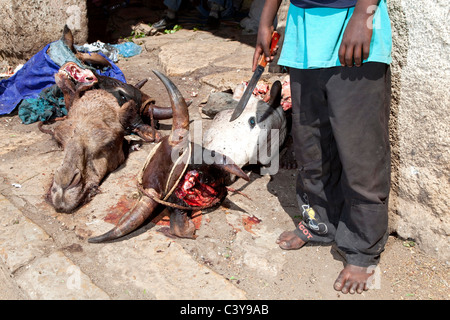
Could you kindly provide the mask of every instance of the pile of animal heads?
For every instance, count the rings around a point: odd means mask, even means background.
[[[195,229],[189,215],[192,210],[182,198],[176,196],[181,192],[172,192],[185,180],[192,178],[195,183],[186,184],[182,186],[183,191],[198,193],[205,192],[199,196],[200,201],[221,200],[226,194],[225,181],[229,174],[248,180],[248,176],[228,157],[217,153],[214,159],[223,159],[212,164],[196,163],[189,153],[183,151],[192,148],[193,143],[189,141],[189,118],[187,104],[179,91],[172,81],[157,71],[153,71],[161,80],[167,89],[171,103],[171,108],[160,108],[154,105],[154,101],[139,89],[145,82],[132,86],[112,78],[101,76],[89,69],[81,67],[74,62],[64,64],[55,76],[56,84],[62,89],[68,112],[68,117],[50,132],[64,150],[64,159],[54,175],[52,183],[47,194],[48,201],[60,212],[72,212],[88,201],[95,195],[102,180],[111,172],[125,162],[127,149],[124,143],[124,135],[134,132],[147,141],[159,142],[141,171],[140,184],[143,191],[139,200],[112,230],[100,236],[89,239],[90,242],[108,241],[124,236],[139,227],[155,210],[162,203],[157,199],[163,199],[178,204],[178,208],[170,207],[171,215],[170,234],[181,237],[194,238]],[[167,119],[173,117],[172,131],[169,136],[162,137],[142,119]],[[188,155],[181,161],[175,161],[173,154]],[[71,38],[65,29],[64,40],[70,42]]]
[[[91,69],[82,67],[73,62],[68,62],[62,66],[55,76],[55,81],[63,93],[68,114],[65,120],[61,122],[52,130],[47,130],[40,126],[41,131],[51,134],[57,142],[64,150],[64,159],[54,175],[52,183],[47,193],[47,198],[57,211],[70,213],[91,199],[97,192],[98,187],[103,179],[125,161],[128,149],[123,136],[133,133],[138,134],[144,141],[149,142],[159,141],[162,137],[155,129],[154,123],[159,120],[172,118],[172,108],[164,108],[156,106],[151,98],[140,90],[147,80],[142,81],[134,86],[109,77],[99,75]],[[71,34],[70,30],[66,29],[63,38],[69,47],[73,47]],[[109,64],[102,56],[98,55],[97,63],[102,59]]]
[[[189,116],[186,102],[173,82],[161,73],[154,71],[164,84],[169,94],[173,115],[173,122],[171,134],[162,138],[160,143],[156,146],[143,168],[141,172],[139,184],[144,192],[133,208],[125,214],[114,228],[105,234],[89,239],[89,242],[98,242],[109,241],[123,236],[137,229],[155,210],[161,204],[160,199],[165,199],[169,202],[180,206],[176,207],[169,206],[168,208],[171,213],[170,220],[170,233],[175,236],[189,238],[195,238],[195,228],[189,215],[193,208],[187,207],[185,202],[177,196],[175,192],[168,194],[168,190],[179,190],[183,188],[184,177],[191,174],[195,175],[197,186],[192,186],[195,190],[194,194],[201,193],[202,188],[213,190],[217,197],[223,197],[226,193],[225,182],[227,175],[232,174],[242,178],[248,181],[248,176],[226,156],[215,156],[216,159],[223,159],[212,164],[196,163],[191,155],[184,151],[198,147],[188,140],[189,130]]]

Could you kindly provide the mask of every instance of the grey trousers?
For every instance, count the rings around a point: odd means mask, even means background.
[[[381,63],[366,63],[359,67],[341,67],[303,70],[295,69],[290,70],[292,104],[292,130],[296,159],[299,166],[299,173],[296,187],[298,204],[303,216],[302,220],[295,230],[296,234],[306,242],[330,243],[334,241],[339,249],[345,254],[347,263],[364,267],[376,265],[384,248],[388,235],[388,200],[390,188],[390,150],[388,126],[390,110],[391,84],[389,65]]]

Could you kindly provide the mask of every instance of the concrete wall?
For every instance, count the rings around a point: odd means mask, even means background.
[[[0,0],[0,66],[7,63],[13,67],[20,63],[24,63],[47,44],[60,38],[65,24],[69,26],[74,33],[76,43],[85,43],[88,34],[87,25],[87,17],[86,0]]]
[[[446,0],[388,0],[393,30],[393,61],[392,65],[393,83],[393,95],[391,125],[391,140],[393,148],[393,191],[391,205],[391,226],[401,237],[414,239],[425,252],[445,260],[450,258],[449,236],[450,232],[450,117],[449,113],[450,95],[450,2]]]

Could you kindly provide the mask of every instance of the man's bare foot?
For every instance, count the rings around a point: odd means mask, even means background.
[[[300,238],[292,231],[284,231],[279,237],[275,243],[279,244],[280,248],[286,250],[294,250],[299,249],[307,242],[305,242]]]
[[[368,280],[373,273],[368,272],[368,268],[364,267],[355,266],[355,265],[348,264],[340,273],[336,280],[334,284],[334,289],[341,292],[345,294],[349,293],[353,294],[356,292],[360,294],[364,291],[369,290],[368,284]]]

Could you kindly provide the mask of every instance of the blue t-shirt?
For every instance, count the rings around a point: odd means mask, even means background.
[[[330,8],[326,7],[306,8],[299,8],[291,3],[286,22],[286,27],[282,49],[278,64],[289,67],[299,69],[326,68],[331,67],[340,66],[338,54],[344,31],[354,11],[354,7],[348,8]],[[392,46],[391,25],[386,4],[386,0],[380,0],[374,15],[372,27],[373,29],[369,55],[368,59],[362,62],[379,62],[388,64],[392,62],[391,52]]]
[[[357,0],[291,0],[291,3],[296,6],[302,8],[328,7],[331,8],[347,8],[352,7],[356,5]]]

